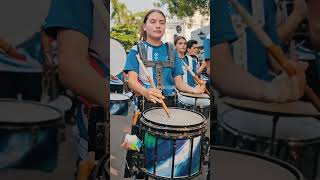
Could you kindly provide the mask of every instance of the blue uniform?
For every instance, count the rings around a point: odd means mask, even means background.
[[[195,81],[193,77],[188,71],[185,67],[186,66],[182,65],[184,74],[183,79],[184,77],[184,79],[187,83],[189,86],[194,87],[196,86]],[[190,56],[189,56],[189,59],[186,55],[183,59],[186,64],[190,67],[189,64],[189,60],[190,59],[192,62],[190,62],[192,71],[196,74],[197,74],[197,63],[195,59]],[[188,79],[185,80],[185,78],[186,78]]]
[[[167,67],[163,68],[162,72],[163,84],[163,91],[162,91],[164,96],[169,96],[174,94],[174,77],[181,75],[183,75],[182,65],[178,56],[176,52],[175,51],[176,56],[175,57],[174,66],[173,68]],[[146,76],[142,70],[136,57],[136,54],[138,54],[137,46],[134,46],[130,51],[127,58],[126,63],[124,70],[127,72],[132,71],[136,72],[139,76],[139,80],[141,81],[143,86],[147,88],[150,88],[151,86]],[[159,46],[154,46],[144,41],[145,48],[147,53],[147,60],[158,61],[168,61],[168,54],[167,45],[163,44]],[[154,83],[157,84],[156,72],[155,67],[147,67],[147,71],[149,71],[148,73],[152,76]]]
[[[203,44],[204,46],[204,56],[205,60],[209,60],[210,58],[210,46],[211,48],[210,43],[210,34],[208,34],[204,40]]]
[[[238,15],[235,9],[229,4],[227,0],[213,0],[211,8],[212,14],[212,35],[213,33],[212,44],[213,46],[224,42],[228,42],[231,43],[238,39],[237,38],[235,31],[232,25],[231,18],[232,15]],[[270,66],[268,59],[268,55],[267,50],[257,38],[255,34],[251,29],[247,27],[245,31],[246,31],[247,43],[247,59],[248,71],[256,77],[261,79],[269,81],[273,79],[273,76],[269,74]],[[274,1],[267,0],[263,0],[264,10],[265,23],[263,27],[265,31],[271,38],[275,43],[279,43],[276,26],[276,6]],[[251,0],[238,0],[244,8],[251,12]]]

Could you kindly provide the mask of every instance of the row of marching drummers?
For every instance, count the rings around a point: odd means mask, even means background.
[[[134,106],[136,106],[140,109],[145,110],[155,106],[151,104],[149,105],[147,100],[143,98],[139,99],[139,103],[136,104],[133,99],[134,97],[133,92],[128,89],[126,83],[125,83],[119,79],[110,79],[110,114],[113,115],[124,115],[124,116],[128,115],[129,105],[131,101]],[[172,96],[167,96],[165,100],[169,102],[169,106],[174,107],[180,107],[185,109],[194,111],[198,112],[203,115],[207,120],[210,115],[210,96],[207,94],[196,94],[177,92]]]

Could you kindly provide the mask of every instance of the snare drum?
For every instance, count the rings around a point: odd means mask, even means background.
[[[162,178],[177,179],[195,177],[201,172],[205,146],[204,135],[207,129],[207,124],[203,115],[199,113],[179,108],[170,107],[171,116],[169,119],[162,108],[157,107],[149,109],[143,112],[139,124],[141,132],[140,132],[139,136],[142,140],[144,145],[140,153],[143,157],[139,168],[151,177],[156,178]]]
[[[123,83],[119,78],[118,80],[110,79],[110,92],[117,93],[123,93]]]
[[[178,96],[178,107],[181,107],[186,109],[195,111],[200,113],[204,115],[206,119],[209,119],[210,113],[210,97],[206,94],[199,95],[193,94],[184,93],[180,93]]]
[[[114,93],[110,93],[110,114],[113,115],[121,115],[125,116],[128,115],[128,111],[130,98],[126,95],[124,94]]]
[[[242,151],[228,148],[219,147],[211,147],[210,158],[210,166],[211,164],[210,173],[210,179],[221,180],[272,180],[304,180],[304,179],[300,172],[289,164],[283,162],[273,158],[250,152],[246,151]]]
[[[320,141],[320,123],[316,118],[298,117],[282,117],[278,120],[275,141],[275,156],[296,166],[307,178],[316,176]],[[221,145],[243,149],[252,151],[264,154],[268,154],[270,149],[270,140],[272,132],[272,116],[268,116],[234,109],[231,109],[224,112],[219,120],[220,129],[219,131],[221,139],[220,138]]]
[[[63,124],[62,112],[59,110],[50,106],[32,102],[8,100],[0,100],[0,112],[1,116],[0,123],[0,168],[11,168],[34,169],[50,171],[56,168],[57,164],[59,145],[59,136],[60,132],[59,129]]]

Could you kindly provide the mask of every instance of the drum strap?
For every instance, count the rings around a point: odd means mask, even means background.
[[[188,65],[190,69],[193,69],[193,58],[189,55],[186,56],[188,60]],[[183,78],[186,83],[188,82],[187,78],[188,70],[185,68],[183,68],[184,73]]]
[[[159,90],[163,89],[163,76],[162,78],[163,72],[163,68],[165,68],[170,67],[170,68],[174,67],[175,56],[174,51],[173,44],[171,43],[166,43],[167,47],[168,57],[168,61],[156,61],[148,60],[147,57],[147,51],[145,46],[143,42],[142,41],[138,41],[137,44],[139,55],[142,60],[143,64],[144,62],[145,67],[155,67],[156,72],[157,84],[157,88],[161,89]]]
[[[236,14],[231,16],[232,23],[238,37],[238,40],[233,43],[233,56],[236,64],[240,65],[240,66],[246,70],[248,70],[247,57],[247,36],[246,32],[247,26],[243,19],[241,18],[239,14]],[[253,16],[262,27],[265,24],[263,0],[251,0],[252,14]]]

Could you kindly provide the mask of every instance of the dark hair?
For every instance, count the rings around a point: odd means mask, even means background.
[[[176,36],[174,40],[174,45],[176,45],[179,40],[184,39],[186,41],[187,41],[185,37],[181,36]]]
[[[189,48],[193,47],[194,44],[198,44],[199,43],[195,40],[189,40],[187,43],[187,49],[191,49]]]
[[[149,15],[155,12],[159,13],[166,19],[165,15],[164,14],[161,10],[157,9],[153,9],[149,11],[148,11],[145,16],[143,22],[140,27],[140,40],[146,41],[145,40],[147,39],[147,35],[143,28],[143,25],[146,24],[146,23],[148,19]]]

